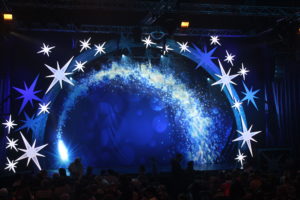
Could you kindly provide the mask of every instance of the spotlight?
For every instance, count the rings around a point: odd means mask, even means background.
[[[13,19],[13,15],[10,13],[4,13],[3,16],[4,21],[12,21]]]
[[[181,21],[181,28],[188,28],[189,26],[189,21]]]
[[[60,157],[60,159],[64,162],[68,161],[69,159],[68,151],[67,148],[62,140],[59,140],[58,143],[58,150]]]
[[[210,78],[207,78],[207,81],[210,81]]]

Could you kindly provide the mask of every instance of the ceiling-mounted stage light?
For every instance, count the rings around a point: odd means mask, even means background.
[[[181,21],[181,28],[189,28],[190,21],[189,23],[189,21]]]
[[[4,13],[3,16],[4,21],[12,21],[13,19],[13,15],[10,13]]]

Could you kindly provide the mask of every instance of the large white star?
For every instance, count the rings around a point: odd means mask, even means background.
[[[153,45],[156,43],[152,42],[152,41],[150,37],[150,35],[147,37],[146,37],[142,40],[146,46],[146,48],[151,47],[152,43]]]
[[[227,50],[226,51],[227,56],[226,54],[224,61],[226,61],[226,62],[231,64],[233,67],[233,62],[235,55],[232,55],[230,52],[229,54]]]
[[[103,50],[105,50],[104,45],[107,43],[105,42],[101,43],[103,44],[95,45],[96,49],[95,48],[96,52],[95,55],[93,56],[96,56],[99,52],[100,56],[103,52],[103,54],[107,53]]]
[[[11,119],[11,115],[9,116],[9,120],[6,120],[6,122],[1,124],[5,125],[5,128],[8,128],[8,134],[10,134],[10,130],[14,128],[14,126],[16,126],[18,125],[13,122],[15,121]]]
[[[251,156],[253,156],[251,144],[251,141],[258,142],[252,137],[259,133],[262,131],[251,132],[252,128],[252,124],[248,130],[243,120],[242,118],[241,122],[242,120],[242,125],[243,131],[241,131],[237,130],[237,132],[241,134],[241,136],[233,140],[233,142],[239,141],[243,141],[242,146],[242,148],[244,144],[247,143],[248,148],[251,154]]]
[[[26,149],[18,149],[23,152],[25,153],[15,161],[17,161],[28,158],[27,159],[27,167],[32,159],[40,171],[41,169],[41,168],[37,158],[38,156],[42,157],[46,157],[45,156],[39,153],[37,153],[49,144],[47,144],[37,147],[35,147],[36,141],[35,139],[34,142],[32,146],[31,146],[21,132],[20,132],[22,139],[24,143]]]
[[[84,66],[87,62],[88,61],[83,62],[75,60],[77,61],[75,61],[76,63],[75,67],[76,66],[75,70],[74,68],[73,71],[77,71],[76,70],[84,72],[83,68],[84,70],[85,67]]]
[[[243,170],[243,162],[247,156],[240,152],[240,148],[238,151],[238,154],[236,158],[234,159],[241,163],[241,167]]]
[[[46,104],[47,103],[39,104],[40,107],[38,109],[41,111],[37,114],[40,115],[42,113],[47,113],[45,112],[50,113],[49,110],[49,105],[51,102],[52,101],[49,102]]]
[[[192,52],[187,48],[189,48],[188,43],[189,42],[184,42],[186,43],[182,42],[182,43],[177,42],[180,46],[180,53],[183,52],[187,51],[188,52]]]
[[[84,41],[79,40],[80,44],[81,42],[80,46],[82,47],[80,51],[81,52],[84,50],[91,49],[90,44],[89,42],[91,38],[87,39],[89,40],[82,40]]]
[[[66,73],[66,71],[73,58],[73,57],[60,69],[59,63],[57,61],[57,69],[55,69],[46,64],[45,65],[53,74],[45,77],[50,78],[54,78],[47,90],[46,93],[47,94],[56,83],[59,82],[60,84],[61,89],[62,87],[62,81],[64,81],[72,85],[74,84],[65,76],[72,74],[73,73]]]
[[[15,168],[16,168],[16,164],[19,163],[13,160],[11,162],[7,156],[7,159],[8,163],[6,163],[6,165],[5,169],[9,169],[7,170],[12,171],[15,173],[16,173]]]
[[[12,150],[13,149],[15,149],[17,151],[19,150],[15,147],[17,147],[18,138],[17,140],[11,139],[10,139],[6,136],[8,142],[7,143],[6,149],[8,149],[8,148]]]
[[[232,98],[232,96],[233,96],[231,88],[231,85],[229,84],[233,84],[237,85],[231,80],[238,76],[238,74],[230,75],[230,73],[231,69],[229,69],[228,73],[225,73],[225,72],[222,65],[220,61],[218,60],[221,72],[221,75],[215,74],[221,79],[211,85],[223,84],[221,89],[222,91],[225,85],[226,87],[229,92]]]
[[[245,80],[245,75],[248,75],[246,74],[250,71],[246,69],[248,68],[245,68],[242,62],[242,67],[241,67],[239,72],[237,73],[240,74],[242,77],[243,75],[243,80]]]
[[[51,49],[55,48],[55,46],[49,47],[49,45],[45,45],[43,42],[43,47],[40,48],[43,49],[37,52],[38,54],[43,53],[43,54],[48,56],[49,58],[49,53],[51,53]]]
[[[242,103],[243,102],[237,101],[239,100],[234,99],[234,105],[233,103],[232,108],[236,108],[240,113],[240,107]]]
[[[220,47],[222,45],[219,43],[219,39],[218,36],[210,36],[211,45],[216,45],[217,43]]]

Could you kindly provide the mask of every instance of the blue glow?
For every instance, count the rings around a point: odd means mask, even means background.
[[[69,161],[68,149],[66,147],[63,141],[61,139],[59,140],[58,141],[58,150],[61,161],[65,162]]]
[[[20,114],[23,110],[29,101],[33,107],[33,102],[31,101],[35,100],[41,102],[41,99],[35,95],[40,92],[41,92],[41,90],[35,91],[36,84],[38,79],[38,75],[30,86],[29,89],[26,83],[25,81],[24,84],[25,89],[22,89],[14,87],[12,87],[22,95],[16,99],[23,99],[23,101],[20,109],[18,114]]]
[[[220,151],[214,151],[220,146],[219,141],[222,139],[215,135],[214,136],[210,135],[213,123],[217,119],[212,119],[209,112],[207,112],[202,108],[206,103],[205,99],[199,100],[199,96],[192,90],[187,87],[180,79],[176,78],[172,72],[167,69],[163,72],[145,64],[138,64],[134,63],[123,65],[116,63],[112,63],[112,66],[97,72],[93,72],[85,78],[77,82],[73,90],[67,95],[66,100],[63,105],[63,109],[59,116],[58,125],[57,129],[60,130],[57,136],[58,140],[61,139],[63,132],[69,113],[77,103],[79,98],[87,96],[90,88],[103,86],[103,84],[108,84],[112,81],[120,81],[120,83],[129,86],[133,84],[142,92],[152,92],[158,94],[162,103],[168,105],[174,109],[174,117],[177,124],[183,128],[182,137],[185,138],[185,143],[181,150],[185,150],[184,154],[189,160],[193,160],[199,164],[204,163],[213,163],[220,154]],[[163,132],[168,126],[164,118],[161,117],[152,122],[157,132]]]

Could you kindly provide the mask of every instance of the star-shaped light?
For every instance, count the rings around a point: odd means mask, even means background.
[[[245,77],[249,71],[250,70],[246,70],[248,69],[244,67],[243,63],[242,62],[242,67],[241,67],[239,72],[237,73],[240,74],[242,77],[243,75],[243,80],[245,80]]]
[[[18,127],[17,131],[27,128],[27,133],[29,130],[30,129],[34,132],[36,129],[38,125],[38,121],[36,117],[35,119],[35,115],[33,115],[30,117],[28,116],[26,112],[24,112],[25,118],[25,120],[20,120],[24,123],[19,129]]]
[[[227,56],[226,54],[224,61],[226,61],[226,62],[231,64],[233,67],[233,63],[235,55],[232,55],[230,52],[229,54],[227,50],[226,51]]]
[[[231,88],[231,85],[229,84],[233,84],[237,85],[231,80],[238,76],[238,74],[230,75],[230,73],[231,69],[229,69],[228,73],[225,73],[225,72],[222,65],[220,61],[218,60],[221,72],[221,75],[216,74],[216,76],[220,78],[221,79],[211,85],[213,85],[222,84],[221,91],[222,91],[225,85],[228,91],[232,98],[232,96],[233,96]]]
[[[105,50],[104,45],[107,43],[105,42],[101,43],[103,44],[95,45],[96,49],[95,48],[96,52],[95,55],[93,56],[96,56],[99,52],[100,56],[103,52],[103,54],[107,53],[103,50]]]
[[[241,163],[241,169],[243,169],[243,162],[247,156],[240,152],[240,148],[238,151],[238,154],[236,158],[234,159]]]
[[[91,38],[87,39],[89,40],[82,40],[84,41],[79,40],[79,41],[81,44],[80,43],[81,48],[80,52],[82,52],[84,50],[91,49],[90,44],[89,42]]]
[[[184,42],[186,43],[182,42],[182,43],[177,42],[180,46],[180,53],[187,51],[188,52],[192,52],[187,48],[189,48],[188,43],[189,42]]]
[[[152,42],[152,41],[150,37],[150,35],[147,37],[146,37],[142,40],[146,46],[146,48],[151,47],[152,43],[153,45],[156,43]]]
[[[84,72],[84,70],[82,70],[86,67],[84,65],[88,62],[86,61],[84,62],[78,61],[76,59],[75,63],[76,61],[76,66],[75,64],[76,68],[73,69],[73,71],[77,71],[76,70]]]
[[[243,87],[244,85],[245,92],[241,92],[246,96],[241,100],[243,101],[247,100],[247,105],[249,105],[250,100],[251,102],[258,111],[258,108],[256,104],[255,99],[259,98],[255,96],[260,90],[259,89],[254,91],[253,90],[252,86],[250,90],[249,90],[243,81]]]
[[[47,90],[46,93],[47,94],[56,83],[59,82],[60,84],[61,89],[62,87],[62,82],[64,81],[72,85],[74,84],[65,76],[72,74],[73,73],[66,73],[66,71],[71,62],[73,58],[73,57],[60,69],[59,63],[57,61],[57,69],[55,69],[46,64],[45,65],[53,74],[45,77],[49,78],[53,78],[53,80]]]
[[[233,103],[232,108],[236,108],[240,113],[240,107],[242,103],[243,102],[237,101],[239,100],[234,99],[234,105]]]
[[[49,45],[45,45],[43,42],[43,47],[40,48],[43,49],[37,52],[38,54],[43,53],[43,54],[48,56],[49,58],[49,53],[51,53],[51,49],[55,48],[55,46],[49,47]]]
[[[170,51],[168,50],[175,50],[171,48],[170,49],[169,45],[165,45],[164,47],[160,46],[157,46],[158,48],[163,49],[163,55],[164,55]]]
[[[210,36],[210,39],[211,43],[209,44],[214,45],[218,44],[220,46],[222,45],[219,43],[219,39],[218,36]]]
[[[49,110],[49,105],[51,102],[52,101],[49,102],[46,104],[47,103],[39,104],[40,107],[39,108],[40,112],[37,114],[40,115],[42,113],[50,113]]]
[[[20,160],[28,158],[27,159],[27,167],[32,159],[35,164],[38,168],[40,171],[41,169],[40,165],[37,158],[38,156],[42,157],[46,157],[38,152],[40,151],[48,145],[48,144],[43,145],[35,148],[36,140],[34,141],[32,146],[31,146],[21,132],[20,132],[22,139],[24,143],[26,149],[18,149],[23,152],[25,153],[15,161],[20,161]]]
[[[242,148],[244,144],[247,143],[248,148],[251,154],[251,156],[253,156],[251,144],[251,141],[257,142],[253,137],[257,134],[261,132],[262,131],[251,132],[252,128],[252,124],[248,130],[243,120],[242,118],[241,122],[242,120],[242,125],[243,131],[241,131],[237,130],[237,132],[241,134],[241,136],[233,140],[233,142],[239,141],[243,141],[242,144]]]
[[[7,143],[6,149],[8,149],[8,148],[12,150],[13,149],[15,149],[17,151],[19,150],[15,147],[17,147],[18,138],[17,140],[11,139],[10,139],[6,136],[8,142]]]
[[[8,163],[6,163],[6,165],[5,169],[9,169],[7,170],[12,171],[15,173],[16,173],[15,168],[16,168],[16,164],[19,163],[13,160],[11,162],[7,156],[7,159]]]
[[[18,125],[13,122],[15,121],[11,119],[11,115],[9,116],[9,120],[6,120],[6,122],[1,124],[5,125],[5,128],[8,128],[8,134],[10,134],[10,130],[14,128],[14,126],[16,126]]]
[[[24,85],[25,89],[22,89],[14,87],[12,87],[22,95],[16,99],[23,99],[23,101],[21,107],[19,111],[19,115],[23,110],[25,106],[26,106],[29,101],[33,107],[33,100],[40,101],[42,100],[40,98],[35,95],[40,92],[41,92],[41,90],[35,91],[36,84],[38,79],[38,75],[30,86],[29,89],[26,83],[24,81]]]
[[[191,53],[194,55],[198,62],[197,66],[194,68],[197,69],[203,65],[214,65],[214,62],[213,64],[212,60],[217,58],[218,57],[213,57],[212,55],[215,51],[217,47],[216,47],[209,51],[207,51],[207,47],[205,45],[204,47],[204,51],[203,51],[194,44],[192,44],[194,48],[194,49],[191,50]]]

